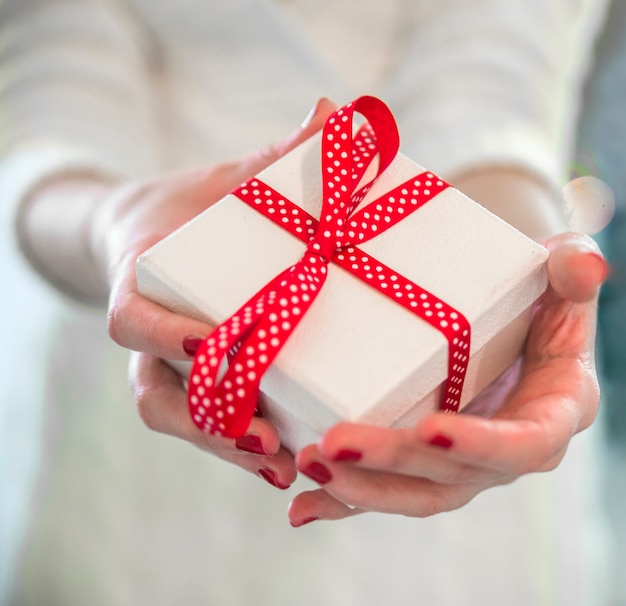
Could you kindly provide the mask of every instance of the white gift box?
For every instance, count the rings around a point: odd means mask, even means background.
[[[437,410],[448,367],[448,342],[440,332],[349,273],[330,262],[328,276],[322,290],[261,381],[263,414],[277,425],[284,445],[294,452],[341,420],[395,427],[409,426],[431,411]],[[461,402],[461,408],[512,364],[522,349],[529,326],[531,305],[547,288],[546,250],[453,188],[448,188],[384,233],[361,245],[361,249],[427,290],[464,314],[472,326],[470,359]],[[213,324],[220,324],[275,276],[301,258],[306,245],[234,196],[229,195],[142,255],[137,262],[138,287],[142,294],[171,310]],[[320,136],[312,138],[259,174],[258,178],[314,216],[320,216],[321,195]],[[375,183],[360,206],[425,170],[399,153],[389,168]],[[190,363],[176,364],[181,373],[189,372]]]

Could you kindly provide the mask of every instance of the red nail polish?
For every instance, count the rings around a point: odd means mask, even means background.
[[[250,435],[245,435],[236,439],[235,442],[237,448],[245,452],[262,455],[267,455],[268,453],[264,448],[261,440],[259,436],[248,434]]]
[[[284,485],[279,483],[277,479],[274,471],[268,468],[262,468],[258,470],[258,475],[270,484],[275,487],[282,490],[289,488],[289,485]]]
[[[307,466],[300,470],[302,473],[319,484],[323,485],[327,483],[332,479],[332,475],[328,469],[322,463],[315,461],[311,461]]]
[[[451,448],[453,445],[453,441],[448,437],[442,434],[437,434],[428,441],[432,445],[446,450]]]
[[[290,522],[292,527],[297,528],[309,523],[310,523],[320,519],[319,518],[314,516],[309,517],[305,518],[299,522],[293,523],[295,522]]]
[[[359,451],[348,449],[341,449],[333,457],[334,461],[341,462],[354,462],[359,461],[362,457],[362,453]]]
[[[198,349],[202,343],[204,339],[197,337],[185,337],[182,343],[183,349],[187,355],[193,357]]]

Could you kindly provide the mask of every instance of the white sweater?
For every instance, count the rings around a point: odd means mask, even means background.
[[[311,488],[301,480],[290,495],[262,485],[259,480],[179,441],[147,431],[137,418],[125,380],[126,355],[107,340],[101,320],[69,308],[55,309],[53,299],[14,273],[2,301],[2,361],[0,445],[9,456],[0,483],[0,604],[4,582],[11,584],[16,604],[169,606],[173,604],[378,606],[382,604],[482,605],[599,604],[595,574],[605,563],[595,550],[587,551],[589,482],[595,472],[586,444],[590,431],[577,439],[557,472],[527,476],[507,488],[490,490],[459,511],[423,521],[373,514],[292,530],[283,511],[294,490]],[[232,157],[275,141],[299,124],[320,94],[343,102],[365,92],[383,97],[399,120],[403,150],[416,161],[448,177],[477,164],[514,163],[559,184],[568,154],[592,37],[601,20],[604,2],[597,0],[139,0],[0,0],[0,205],[16,203],[46,176],[77,170],[124,178]],[[38,479],[32,500],[28,482]]]
[[[462,0],[365,2],[361,0],[187,0],[179,2],[160,0],[4,0],[0,5],[0,61],[2,77],[0,87],[0,185],[5,186],[4,198],[15,198],[50,173],[66,170],[100,171],[121,178],[145,175],[170,168],[231,158],[278,139],[300,122],[319,95],[327,95],[342,103],[361,93],[376,94],[389,103],[399,122],[403,151],[415,160],[447,177],[478,164],[512,164],[525,167],[557,184],[562,182],[593,37],[603,16],[604,0],[481,0]]]

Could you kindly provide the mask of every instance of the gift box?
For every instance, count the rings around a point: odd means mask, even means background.
[[[139,292],[171,310],[216,325],[226,323],[196,358],[190,389],[191,412],[202,427],[213,432],[219,423],[208,426],[203,409],[217,406],[205,393],[202,373],[210,372],[208,360],[223,337],[222,352],[228,350],[211,380],[206,379],[207,391],[218,382],[229,382],[227,367],[241,371],[233,383],[252,375],[260,385],[259,407],[277,427],[284,445],[293,452],[314,440],[336,422],[347,421],[394,427],[407,427],[428,413],[441,409],[455,367],[459,369],[462,391],[452,409],[460,409],[515,361],[521,352],[529,326],[531,306],[547,287],[547,250],[400,153],[388,123],[376,130],[382,111],[375,99],[361,138],[339,162],[333,159],[333,126],[328,122],[324,132],[310,139],[143,254],[136,263]],[[276,301],[257,296],[280,275],[309,255],[315,268],[318,243],[325,279],[304,313],[301,300],[280,295]],[[291,321],[298,314],[297,323],[261,377],[256,377],[255,355],[259,357],[261,316],[274,313],[263,308],[263,301]],[[352,180],[358,182],[344,218],[327,230],[319,221],[338,213],[324,206],[332,191],[327,172],[345,165]],[[219,418],[237,414],[239,388],[234,384],[227,403],[217,399]],[[459,335],[466,333],[468,348],[451,353],[456,336],[448,334],[434,321],[446,312],[441,324],[453,324]],[[188,376],[191,364],[177,363],[178,370]],[[349,241],[329,244],[337,234]],[[296,290],[283,279],[279,288]],[[228,344],[224,333],[235,331]],[[235,324],[228,319],[239,309]],[[282,224],[291,221],[291,231]]]

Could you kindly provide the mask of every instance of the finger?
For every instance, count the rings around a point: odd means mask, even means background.
[[[213,329],[211,325],[172,312],[140,295],[137,291],[135,265],[137,252],[133,249],[121,260],[112,285],[108,313],[108,328],[111,338],[121,346],[136,351],[143,351],[164,359],[177,360],[190,360],[193,356],[193,345],[197,345]]]
[[[202,432],[195,424],[190,416],[187,404],[187,395],[182,377],[160,359],[144,353],[133,352],[130,359],[129,377],[141,418],[151,430],[174,436],[201,446],[228,451],[237,452],[237,446],[234,440]],[[279,451],[280,444],[277,432],[265,419],[254,417],[246,435],[255,435],[259,437],[265,454],[272,455]]]
[[[532,321],[523,357],[522,379],[511,402],[516,407],[526,407],[525,402],[532,406],[534,400],[543,397],[553,397],[555,403],[570,413],[576,424],[574,432],[584,429],[592,423],[597,413],[600,394],[595,364],[595,346],[597,315],[597,285],[606,273],[606,267],[597,255],[597,249],[591,240],[585,237],[572,253],[569,249],[572,239],[564,236],[565,245],[559,249],[563,255],[562,260],[555,254],[555,262],[576,264],[582,258],[590,258],[596,267],[587,273],[596,274],[591,283],[584,286],[585,278],[569,280],[569,286],[574,285],[577,292],[568,294],[574,299],[578,298],[580,302],[562,298],[557,289],[565,290],[563,286],[557,285],[549,289],[534,307]],[[500,413],[504,415],[516,410],[509,405]],[[592,248],[592,253],[580,252],[587,244]],[[541,418],[536,408],[530,409]]]
[[[474,466],[446,457],[440,449],[432,448],[431,444],[417,438],[414,429],[393,429],[364,425],[344,423],[334,426],[323,436],[318,445],[319,452],[326,460],[367,469],[425,478],[439,483],[452,484],[475,482],[492,482],[494,475],[492,470]]]
[[[129,378],[134,391],[140,417],[147,427],[155,431],[180,438],[254,473],[259,475],[268,482],[280,488],[286,488],[295,480],[296,471],[293,459],[280,445],[280,440],[276,431],[265,419],[254,417],[245,436],[239,440],[233,440],[204,433],[193,423],[188,410],[183,380],[176,372],[159,359],[144,353],[132,352],[129,368]]]
[[[212,330],[210,325],[170,312],[138,294],[135,270],[136,257],[159,239],[152,241],[143,241],[135,245],[116,265],[109,303],[109,332],[112,339],[122,346],[137,351],[144,351],[165,359],[185,360],[190,358],[186,342],[203,338]],[[328,99],[322,98],[317,103],[303,124],[282,142],[240,160],[206,170],[201,169],[190,171],[189,175],[198,181],[192,189],[206,192],[211,199],[223,196],[234,187],[260,171],[315,133],[322,127],[326,119],[336,106]]]
[[[290,502],[288,509],[288,513],[290,524],[294,527],[299,527],[317,520],[337,520],[353,516],[364,513],[364,510],[351,507],[337,500],[324,490],[318,489],[319,490],[306,491],[299,494]]]
[[[419,422],[414,429],[400,431],[356,425],[338,425],[325,434],[319,444],[320,453],[330,462],[347,462],[353,465],[422,476],[445,484],[501,482],[503,477],[553,469],[561,460],[572,436],[592,420],[597,408],[597,386],[591,370],[574,358],[535,358],[528,362],[522,382],[513,391],[508,402],[489,419],[468,415],[433,414]]]
[[[470,501],[476,494],[496,484],[510,481],[509,477],[499,476],[489,483],[477,483],[453,485],[440,484],[424,478],[359,468],[326,461],[317,450],[315,446],[305,447],[297,456],[296,463],[299,471],[321,485],[323,489],[338,501],[358,509],[418,517],[425,517],[460,507]],[[321,518],[322,512],[309,507],[309,514]]]
[[[491,470],[495,479],[497,474],[515,476],[553,469],[560,460],[576,428],[576,415],[573,405],[568,406],[554,398],[544,397],[527,404],[523,410],[518,412],[520,418],[498,418],[484,419],[468,415],[455,415],[435,414],[423,420],[416,428],[417,438],[435,450],[439,450],[451,461]]]
[[[548,264],[550,283],[554,290],[563,298],[572,302],[586,302],[595,298],[599,288],[607,276],[607,265],[596,242],[587,235],[578,233],[565,233],[552,238],[545,244],[551,252]]]
[[[435,414],[422,420],[416,427],[416,433],[422,441],[446,450],[446,455],[456,460],[514,475],[554,469],[562,458],[572,437],[591,424],[597,412],[599,401],[599,390],[594,368],[592,353],[588,353],[585,335],[575,334],[585,329],[561,318],[559,328],[554,330],[556,344],[546,345],[541,342],[545,327],[534,324],[525,356],[521,380],[505,404],[488,420],[468,415],[455,415]],[[534,341],[546,348],[546,353],[528,350],[535,348]],[[568,315],[576,315],[582,305],[578,304]],[[541,336],[532,335],[536,330]]]
[[[338,107],[335,103],[327,98],[321,97],[316,103],[307,115],[298,129],[294,130],[290,135],[281,142],[273,147],[273,151],[279,157],[287,153],[321,130],[328,118]]]
[[[469,415],[448,416],[441,413],[424,419],[415,430],[422,441],[446,447],[448,456],[459,461],[517,475],[530,472],[552,470],[561,459],[572,436],[590,425],[596,416],[599,402],[599,391],[593,356],[595,331],[595,302],[575,303],[563,299],[554,291],[549,291],[536,306],[522,363],[520,382],[511,392],[505,404],[496,410],[491,419],[482,419]]]

